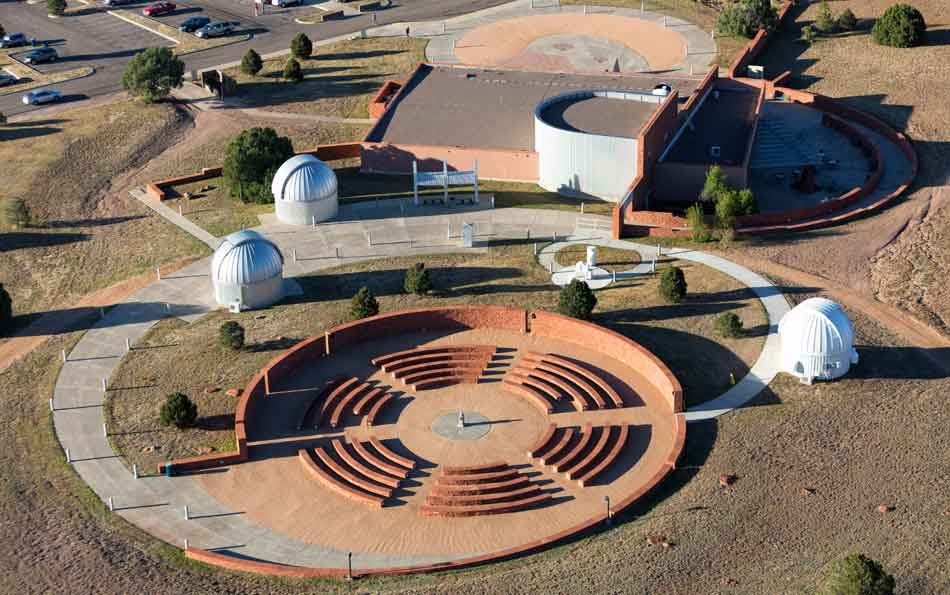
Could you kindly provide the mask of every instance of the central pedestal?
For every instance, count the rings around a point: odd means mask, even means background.
[[[463,427],[459,427],[458,420],[458,410],[446,413],[436,418],[431,427],[432,431],[444,438],[450,440],[476,440],[485,436],[491,430],[491,422],[483,415],[474,411],[463,410],[465,422]]]

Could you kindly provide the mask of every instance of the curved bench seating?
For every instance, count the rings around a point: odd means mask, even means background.
[[[588,454],[571,467],[565,470],[568,479],[573,480],[577,479],[594,461],[604,453],[611,441],[616,426],[603,426],[599,428],[600,436]]]
[[[536,484],[529,484],[520,488],[502,492],[486,493],[467,495],[429,494],[426,499],[426,505],[466,506],[488,504],[499,502],[510,502],[520,500],[540,492],[540,486]]]
[[[461,364],[447,368],[416,372],[405,376],[401,378],[403,384],[407,386],[416,384],[422,381],[442,376],[454,374],[479,377],[483,366],[479,365]]]
[[[501,502],[490,504],[463,506],[439,505],[424,505],[420,507],[419,514],[427,516],[464,517],[514,512],[550,501],[552,497],[550,493],[542,493],[522,499],[510,502]]]
[[[573,448],[571,448],[555,466],[556,472],[564,472],[572,468],[574,464],[580,460],[581,456],[593,437],[592,425],[588,422],[581,430],[580,438]]]
[[[451,370],[422,379],[416,380],[409,385],[410,389],[414,392],[421,390],[439,387],[454,384],[476,384],[480,377],[480,370],[471,371],[465,370]]]
[[[338,457],[351,468],[359,474],[366,477],[380,484],[394,489],[399,487],[400,480],[392,477],[376,470],[360,458],[352,454],[346,447],[346,443],[340,439],[335,439],[331,441],[332,447]]]
[[[585,487],[616,460],[626,443],[629,433],[629,427],[623,424],[620,428],[619,435],[612,448],[602,460],[589,470],[577,477],[578,483],[581,487]]]
[[[540,367],[534,368],[518,368],[513,369],[511,373],[542,381],[558,389],[584,410],[600,407],[600,404],[596,398],[592,398],[590,394],[587,390],[582,391],[577,389],[573,383],[574,379],[569,382],[559,375],[547,371]],[[595,390],[593,394],[597,394]]]
[[[349,499],[365,504],[379,508],[383,506],[384,498],[363,491],[350,486],[335,477],[329,469],[322,465],[322,461],[318,461],[307,449],[300,449],[297,456],[308,472],[327,488]]]
[[[530,458],[539,458],[552,444],[552,440],[556,432],[557,428],[556,424],[551,423],[548,427],[546,431],[541,435],[536,443],[529,449],[527,453]]]
[[[460,360],[465,360],[482,359],[489,360],[494,353],[487,351],[458,351],[434,354],[427,354],[411,356],[383,365],[381,368],[384,372],[390,373],[394,373],[407,367],[425,363],[431,363],[453,359]]]
[[[548,452],[547,454],[541,457],[542,464],[547,465],[555,464],[559,459],[565,455],[569,444],[572,440],[576,433],[575,428],[564,428],[564,431],[561,437]]]
[[[508,469],[509,465],[505,462],[499,461],[475,466],[455,467],[442,467],[439,473],[443,476],[462,475],[473,475],[500,471]]]
[[[326,399],[327,395],[337,388],[338,385],[345,380],[345,377],[334,377],[327,381],[323,388],[319,389],[314,395],[301,417],[296,430],[302,430],[307,424],[308,419],[312,418],[315,411],[321,408]],[[315,430],[319,426],[319,422],[313,426]]]
[[[380,457],[383,455],[376,455],[366,447],[364,443],[354,439],[350,444],[359,456],[367,463],[381,472],[385,473],[397,478],[403,479],[407,478],[409,474],[409,470],[401,466],[394,464]]]
[[[453,358],[440,361],[419,363],[396,370],[392,374],[395,379],[400,379],[424,372],[450,369],[469,368],[477,368],[482,369],[488,363],[488,359],[457,359]]]
[[[429,493],[435,495],[459,495],[457,496],[484,494],[498,492],[505,492],[521,488],[529,484],[529,478],[525,475],[519,475],[513,479],[495,482],[457,485],[444,485],[436,484]]]
[[[390,462],[407,470],[411,470],[415,468],[415,461],[399,455],[388,448],[380,441],[376,438],[372,437],[369,442],[378,453]]]
[[[366,427],[371,427],[375,424],[377,416],[385,406],[394,400],[393,394],[386,394],[375,401],[364,419],[364,423]]]
[[[601,395],[598,389],[584,378],[572,371],[560,368],[542,361],[521,362],[515,372],[541,378],[553,384],[553,379],[559,380],[561,384],[574,385],[574,393],[581,395],[581,401],[587,409],[602,409],[607,407],[607,402]]]
[[[464,485],[493,483],[510,480],[516,478],[519,474],[516,469],[508,468],[503,470],[477,474],[444,476],[440,476],[437,480],[440,486],[457,485]]]
[[[320,417],[315,421],[314,428],[318,428],[323,422],[326,415],[336,404],[340,399],[350,391],[355,389],[360,383],[359,379],[355,377],[350,377],[339,384],[328,394],[324,400],[320,410]]]
[[[382,367],[399,360],[418,355],[424,355],[439,354],[457,352],[473,352],[480,353],[487,352],[491,354],[495,354],[496,348],[492,346],[480,345],[443,345],[445,346],[416,348],[398,352],[387,354],[371,359],[372,366]],[[388,371],[384,367],[382,371]]]
[[[372,385],[366,382],[363,382],[349,390],[332,405],[332,409],[329,424],[331,428],[337,428],[343,416],[350,407],[354,400],[368,390],[372,388]]]
[[[532,386],[520,384],[515,380],[506,377],[502,382],[502,386],[509,392],[525,398],[533,405],[546,414],[554,413],[554,402],[548,395],[540,391]]]
[[[571,371],[596,385],[604,394],[614,407],[620,408],[625,406],[622,398],[616,390],[605,380],[596,373],[570,360],[554,354],[545,354],[529,351],[523,359],[534,360],[539,360],[544,363],[553,365]]]
[[[346,483],[383,498],[389,498],[393,491],[387,487],[382,486],[365,478],[359,476],[348,468],[334,459],[326,448],[322,447],[318,447],[313,450],[317,458],[336,475]]]
[[[382,395],[386,392],[386,389],[378,387],[373,389],[360,398],[354,406],[353,409],[354,414],[358,416],[362,415],[367,412],[373,401],[378,397]]]

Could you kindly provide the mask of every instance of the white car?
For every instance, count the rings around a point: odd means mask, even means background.
[[[43,90],[32,91],[22,96],[22,103],[29,105],[38,105],[48,103],[56,102],[61,99],[61,95],[60,91],[51,89],[47,89]]]

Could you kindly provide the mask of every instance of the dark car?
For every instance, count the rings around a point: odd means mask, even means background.
[[[53,62],[58,58],[58,54],[55,49],[48,47],[41,47],[30,51],[23,57],[22,61],[27,64],[37,64],[47,62]]]
[[[17,77],[4,73],[0,73],[0,86],[4,86],[14,84],[18,81]]]
[[[24,33],[11,33],[3,36],[0,40],[0,48],[10,48],[29,45],[30,41]]]
[[[211,22],[209,17],[201,16],[193,16],[182,22],[178,27],[179,30],[183,32],[190,33],[197,31]]]

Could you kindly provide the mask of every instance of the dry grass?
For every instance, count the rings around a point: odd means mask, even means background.
[[[10,58],[9,54],[21,51],[25,48],[13,48],[11,49],[0,49],[0,72],[6,71],[24,80],[21,82],[0,88],[0,96],[24,92],[39,87],[63,82],[91,74],[95,70],[90,67],[84,67],[45,74],[27,65]]]
[[[256,76],[245,75],[237,68],[225,71],[239,82],[239,98],[246,105],[274,111],[353,118],[368,118],[368,102],[387,79],[404,81],[424,58],[425,40],[395,37],[360,39],[315,47],[313,57],[300,61],[305,77],[303,82],[296,84],[283,81],[282,74],[286,59],[266,60],[262,71]]]

